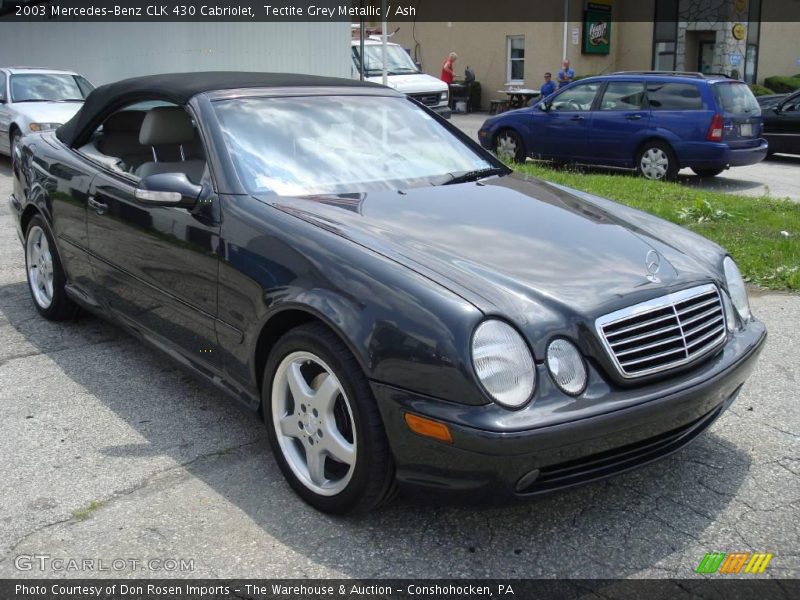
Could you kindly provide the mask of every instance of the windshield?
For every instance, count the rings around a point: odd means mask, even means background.
[[[286,196],[353,193],[375,190],[393,190],[444,183],[460,174],[495,166],[454,136],[426,112],[404,98],[369,96],[314,96],[309,97],[253,98],[222,100],[214,104],[232,160],[246,188],[252,193],[271,192]]]
[[[420,72],[407,52],[401,47],[397,45],[387,45],[387,69],[390,74],[411,74]],[[382,46],[380,45],[369,44],[364,46],[366,60],[365,61],[365,75],[369,76],[381,74],[383,69]],[[360,65],[360,46],[353,46],[352,49],[356,66]]]
[[[725,82],[715,84],[713,88],[719,102],[726,113],[741,114],[747,114],[752,116],[756,116],[760,114],[760,107],[755,97],[746,84],[738,82],[729,83]]]
[[[23,74],[12,74],[10,80],[12,102],[57,101],[83,101],[93,87],[89,82],[82,77],[68,74],[27,73]]]

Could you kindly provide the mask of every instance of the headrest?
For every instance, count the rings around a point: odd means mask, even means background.
[[[103,128],[104,133],[139,133],[145,117],[144,111],[124,110],[111,115],[104,123]]]
[[[157,107],[148,111],[142,124],[139,135],[139,141],[141,145],[151,146],[165,144],[183,144],[191,142],[194,137],[194,131],[191,119],[187,113],[180,107]]]

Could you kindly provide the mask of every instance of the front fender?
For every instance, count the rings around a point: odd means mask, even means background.
[[[371,381],[458,403],[483,404],[487,402],[474,382],[469,349],[471,334],[484,315],[476,306],[430,279],[390,259],[331,232],[256,200],[237,199],[228,203],[223,228],[225,256],[220,266],[219,319],[241,331],[241,342],[226,341],[233,371],[247,377],[247,386],[254,390],[260,383],[259,342],[266,327],[281,330],[282,321],[292,327],[298,311],[325,322],[346,343]]]

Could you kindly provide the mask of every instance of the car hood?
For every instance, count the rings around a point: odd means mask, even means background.
[[[588,196],[523,176],[511,175],[482,182],[353,195],[305,198],[260,198],[276,207],[343,236],[399,262],[441,284],[470,301],[487,313],[499,313],[525,319],[543,308],[562,315],[574,312],[593,317],[621,306],[687,286],[691,282],[708,281],[717,275],[713,266],[721,251],[716,245],[688,231],[641,212],[598,198],[596,203]],[[648,278],[647,256],[655,249],[660,265],[655,278]],[[683,250],[692,246],[694,254]]]
[[[421,73],[401,75],[389,75],[387,78],[387,85],[397,91],[405,94],[448,91],[448,87],[446,83],[429,75]],[[368,77],[367,80],[371,82],[382,84],[382,75],[375,77]]]
[[[82,102],[23,102],[11,104],[12,111],[22,116],[28,122],[66,123],[76,114],[83,104]]]

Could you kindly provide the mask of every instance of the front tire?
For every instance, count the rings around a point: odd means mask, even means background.
[[[677,160],[671,148],[667,143],[657,140],[653,140],[643,144],[636,156],[636,168],[638,173],[645,178],[652,180],[663,180],[672,181],[677,178],[678,168]]]
[[[41,216],[37,215],[30,220],[26,231],[25,242],[26,272],[29,288],[35,307],[40,314],[50,321],[61,321],[74,317],[78,311],[78,306],[67,296],[64,287],[67,280],[53,239]]]
[[[718,168],[698,168],[692,167],[692,171],[699,177],[714,177],[718,175],[724,171],[724,169]]]
[[[524,143],[521,137],[516,131],[509,129],[505,129],[498,134],[495,140],[495,153],[501,160],[519,163],[524,163],[527,155]]]
[[[324,512],[338,514],[369,511],[392,497],[395,488],[394,465],[380,415],[369,385],[356,359],[339,337],[321,323],[312,323],[290,330],[276,344],[266,364],[262,397],[262,406],[272,449],[282,473],[296,493],[310,505]]]

